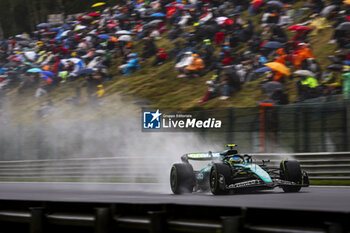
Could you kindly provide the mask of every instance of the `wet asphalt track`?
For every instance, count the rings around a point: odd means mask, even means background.
[[[218,206],[247,207],[309,210],[345,212],[350,212],[350,187],[324,187],[316,186],[302,189],[300,193],[283,193],[282,189],[277,188],[272,191],[263,191],[252,194],[239,194],[223,196],[214,196],[209,193],[198,193],[183,195],[176,195],[170,194],[170,189],[167,185],[153,184],[124,184],[102,183],[48,183],[42,182],[38,183],[34,182],[25,183],[21,182],[4,182],[0,184],[0,200],[27,200],[50,201],[83,202],[127,203],[155,203],[182,204]]]

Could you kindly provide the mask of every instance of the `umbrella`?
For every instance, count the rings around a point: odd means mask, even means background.
[[[82,30],[87,28],[87,26],[79,25],[77,25],[74,30],[75,31],[77,31]]]
[[[332,64],[328,66],[327,69],[334,70],[342,70],[343,69],[343,65],[339,64]]]
[[[99,35],[96,37],[107,40],[111,38],[110,36],[105,34],[100,34],[102,35]]]
[[[166,17],[166,15],[162,13],[153,13],[155,14],[151,14],[150,17]]]
[[[93,12],[93,13],[88,14],[88,16],[96,17],[100,16],[100,13]]]
[[[66,30],[68,31],[64,31],[61,35],[61,37],[65,37],[69,35],[68,34],[72,31],[70,30]]]
[[[282,48],[283,46],[283,44],[279,42],[275,41],[271,41],[266,43],[261,47],[271,49],[275,49]]]
[[[133,32],[132,32],[125,30],[121,30],[115,33],[117,35],[133,35]],[[162,20],[159,21],[162,22]]]
[[[93,8],[105,5],[107,3],[103,2],[99,2],[94,4],[91,6]]]
[[[49,71],[41,71],[40,74],[45,74],[43,75],[52,76],[50,77],[54,76],[54,73],[53,73]]]
[[[225,17],[217,17],[215,20],[217,24],[221,25],[225,23],[225,21],[229,18]]]
[[[37,73],[43,71],[41,69],[37,68],[34,68],[27,70],[27,72],[32,73]]]
[[[350,0],[344,0],[343,3],[347,5],[350,5]]]
[[[112,42],[118,42],[118,39],[116,37],[112,36],[111,37],[109,40]]]
[[[111,29],[119,25],[115,23],[109,23],[111,24],[107,24],[107,27]]]
[[[132,41],[132,39],[130,35],[124,35],[120,36],[118,40],[121,41],[128,42]]]
[[[267,67],[262,67],[255,70],[256,73],[262,73],[267,72],[273,70],[271,68]]]
[[[343,22],[345,23],[341,23],[338,27],[337,25],[336,30],[338,30],[349,31],[350,29],[350,22]]]
[[[281,1],[274,0],[272,1],[267,2],[267,5],[278,6],[276,7],[282,8],[283,7],[283,3],[279,2]]]
[[[17,39],[26,40],[26,38],[21,34],[17,35],[14,37]]]
[[[270,81],[266,83],[262,86],[262,87],[264,91],[264,93],[265,93],[270,96],[276,91],[279,90],[283,90],[281,91],[285,90],[285,88],[282,83],[275,81]]]
[[[294,72],[295,75],[302,76],[308,76],[315,77],[315,74],[312,72],[308,70],[298,70]]]
[[[183,9],[188,10],[192,9],[196,9],[196,6],[193,4],[187,4],[183,6]]]
[[[30,52],[25,52],[24,54],[26,58],[32,61],[34,61],[36,56],[36,53],[32,51],[28,51]]]
[[[162,22],[163,22],[163,20],[157,19],[155,20],[153,20],[148,23],[145,25],[143,26],[145,27],[149,27],[154,26]]]
[[[37,27],[40,28],[46,28],[51,27],[51,24],[47,23],[40,23],[42,24],[38,24]]]
[[[277,62],[272,62],[264,64],[266,66],[270,68],[275,71],[279,72],[285,75],[289,76],[291,73],[289,69],[289,68],[282,64]]]
[[[56,28],[52,28],[54,29],[50,29],[50,32],[58,32],[62,29]]]
[[[335,5],[330,5],[326,7],[320,12],[320,16],[325,16],[332,12],[333,10],[337,8],[337,6]]]
[[[91,69],[82,69],[78,71],[78,74],[91,74],[95,73],[95,70]]]
[[[300,31],[309,30],[313,30],[313,29],[312,27],[308,27],[303,25],[293,25],[287,28],[289,29],[287,30],[292,31],[298,31],[296,32]]]

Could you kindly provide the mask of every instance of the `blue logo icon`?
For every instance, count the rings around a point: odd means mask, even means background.
[[[156,112],[151,112],[147,111],[143,112],[143,128],[146,129],[160,129],[161,127],[161,114],[158,109]]]

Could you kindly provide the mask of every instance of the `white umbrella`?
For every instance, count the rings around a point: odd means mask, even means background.
[[[314,76],[316,75],[312,72],[308,70],[298,70],[294,72],[295,75],[306,76],[316,77]]]
[[[133,32],[132,32],[125,30],[121,30],[115,33],[117,35],[133,35]]]
[[[60,35],[63,37],[69,36],[68,35],[68,33],[72,31],[71,30],[67,30],[65,31]]]
[[[324,8],[323,9],[320,13],[320,16],[326,16],[335,9],[338,7],[335,5],[330,5]]]
[[[218,23],[217,24],[221,25],[225,23],[225,20],[229,19],[226,17],[218,17],[214,20]]]
[[[123,35],[119,37],[118,40],[121,41],[128,42],[132,41],[132,39],[130,35]]]
[[[87,28],[87,26],[79,25],[77,25],[74,30],[75,31],[77,31],[82,30]]]
[[[32,61],[34,61],[36,56],[36,53],[32,51],[27,51],[29,52],[25,52],[24,54],[26,58]]]

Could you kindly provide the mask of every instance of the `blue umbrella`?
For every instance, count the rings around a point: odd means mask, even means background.
[[[102,35],[98,35],[97,37],[102,39],[106,39],[107,40],[111,38],[109,35],[103,34]]]
[[[41,69],[37,68],[33,68],[26,71],[32,73],[37,73],[43,71]]]
[[[54,76],[54,73],[53,73],[49,71],[41,71],[40,74],[43,74],[49,76]]]
[[[151,17],[165,17],[166,15],[162,13],[155,13],[151,15],[149,16]]]
[[[264,46],[263,44],[263,48],[274,49],[282,48],[283,46],[283,44],[279,42],[275,41],[269,41],[271,42],[267,42]]]
[[[54,29],[50,29],[50,32],[57,32],[61,30],[62,29],[56,28],[52,28]]]
[[[78,74],[91,74],[95,73],[95,70],[91,69],[82,69],[78,71]]]
[[[44,28],[51,27],[51,24],[47,23],[40,23],[42,24],[38,24],[37,27],[40,28]]]
[[[255,70],[256,73],[262,73],[267,72],[273,70],[271,68],[267,67],[262,67]]]

